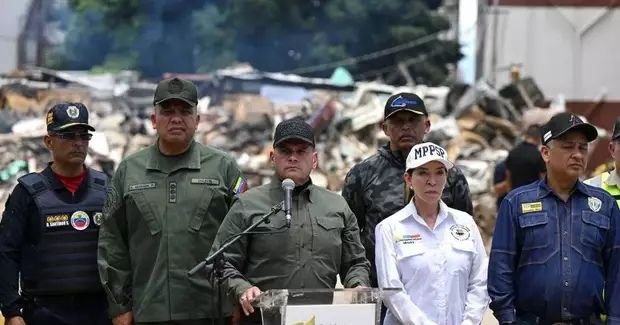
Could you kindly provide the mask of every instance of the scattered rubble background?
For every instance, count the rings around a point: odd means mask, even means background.
[[[547,100],[531,78],[516,79],[501,89],[494,89],[482,80],[473,85],[456,84],[449,87],[429,87],[422,85],[407,87],[395,87],[379,83],[360,82],[347,85],[335,84],[328,79],[305,78],[300,76],[258,72],[248,66],[239,66],[208,74],[178,75],[196,82],[202,96],[198,108],[201,119],[195,140],[226,150],[235,157],[253,186],[267,182],[273,173],[269,160],[273,129],[281,120],[295,116],[304,117],[316,131],[319,166],[312,176],[315,183],[337,192],[341,190],[346,173],[353,165],[375,153],[379,145],[388,142],[380,127],[385,100],[391,95],[401,91],[413,92],[424,98],[430,114],[431,126],[427,139],[446,147],[450,157],[467,177],[472,195],[476,220],[487,243],[492,235],[496,214],[495,197],[492,192],[494,166],[506,157],[509,151],[519,139],[521,129],[533,123],[544,124],[552,115],[565,109],[562,99]],[[148,119],[152,109],[152,98],[156,83],[140,79],[136,73],[131,71],[95,75],[82,71],[59,71],[37,68],[0,76],[0,211],[4,210],[4,204],[18,177],[28,171],[37,171],[45,168],[50,156],[42,141],[45,132],[44,115],[48,108],[61,101],[81,101],[89,107],[92,123],[97,130],[91,140],[87,165],[111,174],[122,158],[152,143],[156,137]]]

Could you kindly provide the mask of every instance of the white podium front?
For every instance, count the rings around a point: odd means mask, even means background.
[[[263,293],[255,302],[255,306],[260,308],[263,325],[376,325],[380,323],[380,315],[382,300],[386,297],[399,291],[400,289],[355,288],[357,289],[291,289],[269,290]]]

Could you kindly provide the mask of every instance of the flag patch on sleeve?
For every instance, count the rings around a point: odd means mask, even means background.
[[[248,186],[247,185],[247,181],[244,177],[240,176],[237,180],[233,189],[233,192],[236,194],[240,194],[246,191]]]

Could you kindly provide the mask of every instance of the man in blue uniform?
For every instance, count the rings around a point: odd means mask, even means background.
[[[48,134],[44,138],[45,145],[50,150],[53,160],[42,172],[28,174],[18,179],[18,183],[7,202],[0,225],[0,307],[8,325],[44,325],[111,324],[107,316],[105,295],[99,280],[96,261],[98,230],[101,223],[107,177],[102,173],[85,167],[84,163],[93,127],[88,124],[88,111],[82,103],[60,103],[51,108],[46,117]]]
[[[489,264],[488,288],[491,299],[490,307],[501,324],[517,323],[526,324],[599,324],[598,315],[606,312],[608,324],[620,324],[620,211],[613,198],[602,189],[586,185],[579,180],[587,163],[588,143],[597,138],[596,129],[570,113],[562,113],[553,117],[541,130],[543,144],[541,152],[547,171],[546,178],[514,190],[507,195],[501,205],[495,230]]]

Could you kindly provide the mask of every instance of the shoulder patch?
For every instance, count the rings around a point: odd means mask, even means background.
[[[247,189],[247,181],[244,177],[240,176],[237,180],[233,189],[233,192],[236,194],[240,194],[246,191]]]

